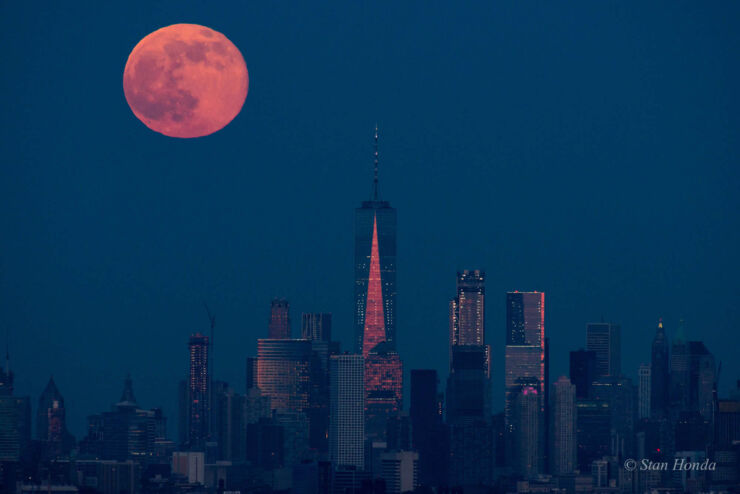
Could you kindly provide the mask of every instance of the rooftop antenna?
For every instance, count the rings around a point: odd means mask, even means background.
[[[379,136],[378,127],[377,123],[376,123],[374,135],[374,154],[373,152],[374,160],[374,170],[373,193],[373,200],[376,201],[378,200],[378,159],[379,155],[378,150],[378,140]]]

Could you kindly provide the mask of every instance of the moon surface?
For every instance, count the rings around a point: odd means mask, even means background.
[[[246,64],[240,52],[233,43],[222,34],[209,28],[194,24],[175,24],[157,30],[143,38],[134,48],[129,56],[124,70],[123,81],[124,94],[133,113],[150,129],[168,136],[182,138],[200,137],[211,134],[221,129],[233,120],[240,111],[247,95],[249,80]]]

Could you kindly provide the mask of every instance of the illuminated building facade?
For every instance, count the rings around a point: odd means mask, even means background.
[[[452,369],[453,361],[453,346],[485,346],[485,273],[480,270],[465,270],[457,273],[456,297],[451,300],[449,305],[450,355],[450,364]],[[487,373],[490,378],[490,348],[486,348],[486,363]]]
[[[365,365],[362,355],[354,354],[332,355],[329,360],[330,376],[330,403],[329,446],[330,459],[335,466],[345,465],[354,467],[361,470],[364,466],[365,405],[364,372]]]
[[[209,338],[197,332],[189,338],[189,370],[188,393],[188,438],[189,446],[194,449],[200,449],[204,448],[209,432],[210,390],[209,361]]]
[[[376,346],[373,351],[369,352],[365,360],[366,422],[366,432],[368,436],[381,437],[385,435],[387,419],[401,410],[402,403],[403,370],[400,358],[396,352],[388,348],[387,344],[383,343]]]
[[[306,340],[282,339],[258,339],[257,369],[257,386],[264,396],[269,397],[272,409],[302,411],[308,407],[310,395],[310,389],[312,346],[310,341]]]

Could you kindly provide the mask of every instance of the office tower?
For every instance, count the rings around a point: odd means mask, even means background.
[[[714,406],[714,395],[716,380],[716,370],[714,357],[708,350],[702,341],[689,341],[689,409],[693,411],[698,411],[706,420],[711,420],[713,416]]]
[[[647,364],[641,364],[638,370],[638,419],[646,419],[651,417],[651,399],[652,395],[651,390],[652,379],[651,372],[651,366]]]
[[[316,340],[310,340],[312,353],[310,371],[310,387],[308,408],[304,410],[309,420],[309,446],[320,453],[328,453],[329,404],[329,359],[331,355],[336,353],[337,348],[333,341]]]
[[[351,465],[360,470],[364,468],[364,415],[365,411],[364,370],[364,360],[362,355],[342,354],[344,355],[331,355],[329,363],[330,373],[330,411],[329,444],[330,459],[335,466],[344,465]]]
[[[597,377],[608,377],[606,376],[618,377],[621,373],[621,351],[620,328],[617,324],[603,323],[591,323],[587,324],[587,350],[594,351],[596,355],[596,373]]]
[[[485,319],[484,315],[485,303],[485,273],[480,270],[465,270],[457,273],[456,297],[451,300],[449,305],[450,343],[451,347],[455,345],[466,345],[481,346],[485,344]]]
[[[44,444],[45,453],[50,457],[55,457],[63,454],[69,451],[73,445],[74,439],[69,433],[66,426],[64,399],[51,377],[39,398],[36,422],[36,438]]]
[[[611,435],[610,431],[612,414],[608,401],[604,401],[584,399],[576,399],[576,406],[577,442],[578,447],[577,460],[579,470],[583,472],[589,471],[593,461],[609,455]]]
[[[419,482],[426,485],[445,485],[447,481],[447,472],[449,452],[449,435],[446,426],[443,422],[441,400],[438,391],[438,376],[435,370],[415,369],[411,371],[410,408],[409,413],[412,425],[412,447],[419,452]]]
[[[650,371],[651,377],[650,391],[651,395],[650,401],[651,415],[656,416],[663,416],[668,410],[670,403],[670,371],[669,348],[668,340],[663,327],[662,318],[658,324],[655,335],[652,342],[651,355],[651,367]]]
[[[549,473],[550,459],[550,421],[551,417],[550,410],[550,383],[549,356],[550,340],[548,336],[545,339],[544,366],[544,384],[544,426],[542,436],[542,443],[544,450],[542,465],[543,465],[543,473]]]
[[[188,408],[188,439],[189,447],[194,450],[202,450],[209,435],[210,387],[209,364],[209,338],[197,332],[189,338],[189,357]]]
[[[542,399],[539,395],[539,381],[534,378],[522,379],[522,383],[512,394],[511,424],[512,428],[512,463],[515,472],[527,478],[540,474],[543,470],[542,460],[543,456],[542,431],[543,423],[541,411],[541,405]]]
[[[6,353],[6,363],[5,368],[0,368],[0,462],[16,462],[22,460],[29,452],[31,441],[31,407],[29,398],[13,396],[13,387],[14,375],[10,369],[9,358]]]
[[[365,387],[366,433],[369,437],[382,439],[385,435],[387,419],[401,410],[402,404],[403,372],[401,360],[396,352],[390,349],[386,343],[382,342],[374,347],[367,355],[365,362]]]
[[[388,450],[409,451],[413,449],[412,444],[412,423],[409,414],[405,412],[400,412],[388,418],[387,423],[386,442]]]
[[[269,339],[287,339],[291,338],[291,334],[289,310],[289,304],[287,300],[279,298],[274,298],[271,303],[271,307],[270,318],[268,326],[268,333]]]
[[[495,457],[493,441],[493,431],[491,425],[491,388],[488,374],[486,346],[454,345],[452,349],[452,367],[447,383],[447,398],[446,402],[447,422],[449,426],[450,448],[449,480],[451,485],[467,485],[486,484],[491,482]]]
[[[610,411],[610,434],[611,456],[630,457],[634,454],[634,413],[635,407],[634,398],[636,393],[631,379],[616,377],[602,377],[593,382],[593,399],[608,403]]]
[[[576,387],[576,396],[580,399],[585,399],[590,396],[592,383],[596,378],[596,353],[592,351],[581,350],[570,352],[570,369],[569,376],[571,381]]]
[[[303,313],[301,320],[301,338],[310,340],[331,341],[331,325],[332,317],[331,313]]]
[[[309,405],[312,350],[311,342],[307,340],[279,339],[258,339],[257,371],[257,386],[264,396],[270,397],[271,409],[303,411]]]
[[[386,493],[391,494],[399,494],[414,491],[419,484],[418,479],[418,464],[419,456],[417,452],[411,451],[391,451],[381,454],[380,460],[381,464],[381,476],[385,481]]]
[[[396,211],[388,201],[380,200],[378,186],[378,134],[377,126],[375,132],[374,169],[374,177],[371,200],[362,202],[361,207],[355,210],[355,251],[354,255],[355,275],[355,327],[357,351],[366,357],[375,345],[383,341],[387,341],[391,349],[395,349],[395,308],[396,286]]]
[[[517,444],[522,444],[523,438],[516,436],[525,431],[515,432],[515,418],[513,412],[513,401],[523,387],[534,387],[538,393],[528,392],[526,396],[520,400],[528,406],[535,397],[539,402],[539,411],[538,415],[539,425],[536,429],[539,437],[536,447],[538,454],[544,456],[545,448],[545,356],[546,352],[545,325],[545,294],[541,292],[516,292],[506,293],[506,335],[505,358],[505,425],[507,433],[507,444],[510,450],[515,449]],[[521,456],[512,455],[508,459],[512,464],[521,460]],[[544,466],[538,462],[531,467],[540,469]],[[542,470],[534,471],[528,470],[529,473],[542,473]],[[531,432],[531,428],[525,432]]]
[[[562,376],[552,385],[551,422],[551,437],[550,460],[551,464],[550,471],[551,475],[560,476],[570,474],[576,469],[577,453],[576,395],[576,388],[567,377]]]

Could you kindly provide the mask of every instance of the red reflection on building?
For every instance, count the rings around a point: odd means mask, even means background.
[[[380,268],[378,241],[377,216],[374,216],[373,231],[371,250],[371,257],[367,293],[365,322],[363,334],[363,357],[367,358],[369,353],[380,343],[386,340],[382,294],[382,286]]]
[[[378,345],[373,351],[369,353],[365,361],[366,421],[366,433],[370,436],[381,436],[385,434],[385,427],[388,417],[401,409],[402,403],[403,370],[400,358],[396,352],[391,350],[383,343]]]

